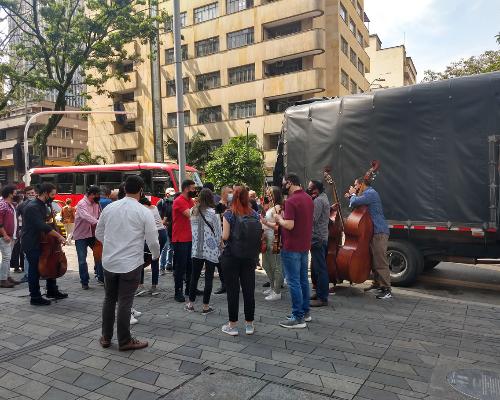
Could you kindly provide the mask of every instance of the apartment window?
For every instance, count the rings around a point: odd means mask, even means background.
[[[283,61],[279,61],[275,63],[267,65],[265,72],[269,76],[274,76],[281,75],[294,72],[301,71],[303,66],[302,58],[297,58],[299,59],[295,59]]]
[[[165,30],[168,32],[172,32],[173,30],[173,17],[170,17],[165,24]],[[184,28],[186,25],[187,12],[183,12],[180,14],[180,18],[181,28]]]
[[[209,90],[211,89],[220,87],[220,71],[215,71],[217,72],[213,72],[196,76],[196,88],[198,91]]]
[[[266,108],[266,110],[270,113],[281,113],[285,111],[288,107],[295,105],[296,102],[302,100],[302,96],[294,96],[290,97],[273,100],[270,100]]]
[[[350,18],[349,23],[349,28],[354,35],[356,35],[356,26],[352,18]]]
[[[131,120],[133,121],[127,121],[127,122],[123,127],[123,132],[136,132],[136,124],[135,120]]]
[[[172,48],[165,50],[166,52],[166,64],[171,64],[175,62],[174,53],[174,48]],[[182,61],[184,61],[188,59],[188,46],[186,45],[182,45],[181,47]]]
[[[340,3],[340,5],[339,12],[342,19],[347,23],[348,17],[347,11],[345,7],[344,7],[342,3]]]
[[[198,111],[198,124],[204,124],[209,123],[218,122],[222,121],[222,111],[221,106],[214,106],[216,107],[199,108]]]
[[[228,49],[232,49],[242,47],[254,43],[254,27],[241,30],[233,32],[227,34],[227,45]]]
[[[359,59],[358,60],[358,65],[357,67],[359,72],[364,76],[365,74],[365,67],[363,62]]]
[[[133,91],[131,92],[121,94],[120,98],[122,103],[127,103],[136,101],[135,100],[135,96]]]
[[[345,88],[349,90],[349,77],[347,73],[343,70],[341,70],[341,83]]]
[[[252,117],[256,116],[256,100],[250,100],[252,101],[247,101],[229,104],[229,119],[238,119]]]
[[[358,1],[357,4],[357,12],[360,17],[363,17],[363,10],[361,5]]]
[[[176,91],[175,80],[170,80],[168,81],[167,82],[167,97],[175,96],[176,95]],[[189,92],[189,79],[190,78],[187,77],[183,78],[183,93],[185,93]]]
[[[210,4],[194,9],[194,22],[195,24],[210,20],[216,18],[218,15],[218,2]]]
[[[278,37],[285,36],[293,34],[298,33],[301,31],[301,21],[296,21],[298,22],[294,22],[276,27],[266,29],[267,37],[267,39],[273,39]]]
[[[358,59],[356,54],[354,50],[351,47],[350,52],[350,60],[353,65],[357,67],[357,61]]]
[[[250,8],[254,6],[254,0],[227,0],[227,14],[229,14],[241,11]]]
[[[358,90],[358,86],[356,82],[355,81],[351,79],[350,81],[351,91],[352,94],[357,94]]]
[[[173,112],[174,113],[168,113],[167,116],[167,126],[168,128],[172,128],[177,127],[177,113]],[[188,110],[189,111],[184,111],[184,123],[185,127],[190,125],[190,111]]]
[[[119,72],[124,73],[130,73],[134,71],[134,64],[132,61],[128,60],[126,61],[124,61],[121,65],[117,65],[116,68]]]
[[[6,140],[7,138],[7,131],[5,130],[0,130],[0,140]]]
[[[219,37],[213,37],[211,38],[195,42],[195,56],[198,57],[204,56],[216,53],[219,51]]]
[[[70,158],[72,154],[72,149],[66,148],[67,147],[51,146],[47,146],[47,156],[50,158]]]
[[[356,37],[359,44],[363,47],[363,37],[362,33],[358,30],[357,29],[357,33]]]
[[[255,81],[255,64],[250,64],[243,66],[229,69],[228,71],[229,85],[233,85],[246,82]]]
[[[62,134],[64,139],[73,139],[73,129],[69,128],[63,128]]]
[[[349,56],[349,46],[347,41],[342,35],[341,37],[341,49],[343,53],[347,56]]]
[[[277,149],[280,137],[280,133],[276,133],[274,134],[265,135],[265,150],[269,151],[271,150],[275,150]]]

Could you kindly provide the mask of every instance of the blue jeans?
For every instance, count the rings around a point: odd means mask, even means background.
[[[29,290],[31,298],[41,298],[40,285],[39,283],[40,277],[38,268],[39,264],[39,260],[41,252],[40,249],[33,249],[25,252],[29,265],[28,280]],[[57,292],[57,288],[56,279],[46,279],[46,288],[48,294]]]
[[[75,244],[76,248],[79,266],[79,272],[81,284],[88,285],[90,279],[89,277],[87,259],[87,252],[88,248],[92,248],[95,242],[95,237],[89,237],[91,238],[79,239],[75,240]],[[104,282],[103,270],[102,263],[99,261],[95,263],[95,270],[97,277],[99,281]]]
[[[166,265],[172,266],[173,264],[173,245],[170,239],[167,234],[166,241],[166,242],[161,251],[160,262],[160,269],[165,271]]]
[[[308,251],[302,252],[291,252],[281,249],[281,255],[282,265],[284,270],[291,298],[292,302],[292,314],[297,320],[301,320],[310,310],[310,291],[308,277]]]
[[[316,293],[319,300],[324,301],[328,301],[329,291],[329,278],[326,259],[328,244],[327,240],[322,242],[315,244],[311,247],[312,267],[311,269],[315,275],[316,287]]]

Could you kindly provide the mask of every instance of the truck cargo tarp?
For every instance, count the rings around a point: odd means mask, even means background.
[[[382,165],[373,187],[380,193],[387,219],[402,221],[423,221],[480,224],[489,222],[489,177],[488,136],[500,134],[500,72],[386,90],[290,107],[285,114],[285,171],[297,173],[306,184],[309,179],[322,179],[325,166],[331,169],[341,197],[355,178],[364,174],[373,159],[379,160]]]

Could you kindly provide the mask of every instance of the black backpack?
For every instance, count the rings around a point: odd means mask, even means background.
[[[262,227],[260,221],[253,215],[237,216],[233,214],[233,221],[231,225],[231,230],[229,244],[230,253],[233,257],[254,259],[258,258],[261,249]]]

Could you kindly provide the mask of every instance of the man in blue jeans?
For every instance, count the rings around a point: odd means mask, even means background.
[[[292,315],[286,320],[279,325],[286,328],[306,328],[306,322],[311,321],[310,312],[310,293],[308,277],[308,254],[311,247],[314,205],[310,196],[302,190],[299,177],[295,174],[290,173],[285,177],[283,186],[284,194],[288,196],[283,216],[277,214],[276,221],[282,228],[282,246],[281,255],[282,263],[292,301]]]

